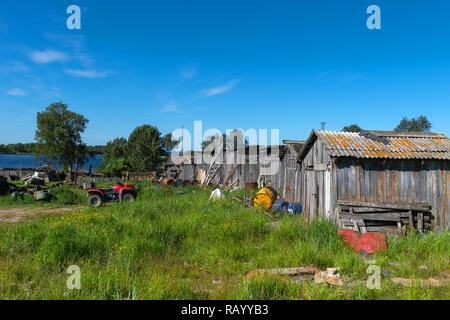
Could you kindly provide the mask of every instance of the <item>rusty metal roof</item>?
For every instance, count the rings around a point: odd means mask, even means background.
[[[360,158],[378,158],[401,159],[441,159],[450,160],[450,140],[444,135],[440,133],[421,133],[417,132],[407,133],[403,133],[384,131],[364,131],[359,133],[347,132],[325,131],[317,130],[312,132],[307,144],[319,139],[327,151],[331,156],[339,157],[344,156]],[[301,153],[307,152],[307,145],[302,149]]]

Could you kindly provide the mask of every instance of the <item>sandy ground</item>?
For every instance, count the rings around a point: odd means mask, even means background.
[[[7,209],[0,208],[0,223],[19,223],[32,221],[37,219],[41,217],[55,215],[74,211],[78,209],[75,207],[51,208],[29,208],[23,207],[21,208],[5,208]]]

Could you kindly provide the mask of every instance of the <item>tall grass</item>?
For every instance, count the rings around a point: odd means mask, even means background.
[[[408,299],[449,298],[446,288],[407,288],[391,283],[387,277],[383,278],[381,290],[368,290],[365,284],[367,265],[362,257],[348,248],[338,237],[336,228],[328,221],[318,220],[306,225],[301,216],[282,216],[274,220],[255,209],[249,209],[229,199],[208,202],[210,191],[194,187],[181,188],[146,186],[135,203],[111,204],[98,209],[84,209],[60,216],[42,218],[37,221],[24,224],[0,226],[0,299],[279,299],[377,299],[381,298]],[[389,251],[375,255],[378,265],[398,276],[425,277],[430,275],[437,276],[449,270],[449,233],[442,233],[416,237],[412,236],[389,241]],[[310,281],[298,283],[272,277],[245,279],[246,271],[262,268],[292,267],[314,265],[320,268],[339,267],[341,275],[346,282],[355,281],[356,285],[337,288],[314,284]],[[81,266],[82,290],[68,290],[66,286],[67,275],[64,271],[71,265]],[[395,269],[389,262],[400,262],[405,265]],[[426,274],[418,268],[426,264]]]

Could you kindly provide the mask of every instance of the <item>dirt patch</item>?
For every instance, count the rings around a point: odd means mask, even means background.
[[[62,208],[14,208],[0,209],[0,223],[11,224],[19,223],[28,222],[39,219],[41,217],[56,215],[75,211],[79,208],[75,207],[64,207]]]

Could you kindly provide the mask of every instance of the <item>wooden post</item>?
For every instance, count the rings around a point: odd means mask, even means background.
[[[421,232],[423,232],[423,212],[419,212],[417,216],[417,229]]]
[[[409,222],[410,226],[409,227],[410,229],[414,229],[414,221],[413,214],[412,210],[409,210],[408,215],[409,213]]]

